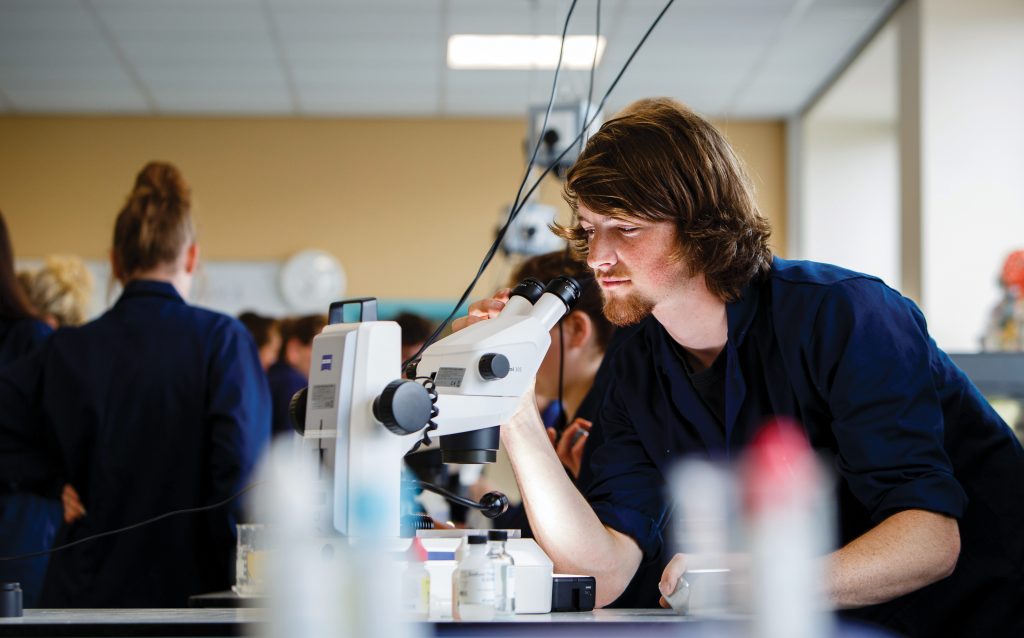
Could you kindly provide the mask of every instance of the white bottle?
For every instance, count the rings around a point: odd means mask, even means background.
[[[489,546],[488,557],[491,561],[495,570],[495,618],[509,618],[515,615],[515,563],[512,557],[506,550],[507,532],[503,530],[490,530],[488,534]]]
[[[402,587],[402,605],[407,616],[422,619],[428,618],[429,601],[430,575],[426,568],[425,563],[428,554],[419,538],[414,538],[406,554],[406,569],[403,574]]]
[[[456,620],[487,621],[493,620],[495,613],[495,569],[487,555],[487,538],[481,535],[468,537],[468,552],[458,565],[453,575],[453,616]]]

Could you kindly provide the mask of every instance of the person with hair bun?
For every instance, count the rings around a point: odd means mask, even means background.
[[[39,552],[48,549],[51,545],[61,518],[60,482],[44,476],[36,480],[4,479],[0,479],[0,555],[16,555]],[[5,367],[43,345],[52,332],[51,328],[41,321],[15,276],[13,251],[5,220],[0,212],[0,368]],[[20,582],[26,608],[37,605],[48,560],[46,555],[24,560],[0,562],[0,582]]]
[[[200,254],[191,217],[191,195],[181,173],[169,163],[151,162],[142,169],[115,223],[111,256],[113,273],[124,289],[114,306],[99,318],[80,327],[60,329],[40,352],[22,360],[0,376],[0,480],[54,474],[74,488],[65,495],[65,522],[55,541],[60,546],[175,511],[226,503],[204,512],[175,515],[144,526],[87,541],[52,554],[43,590],[42,606],[69,608],[121,607],[186,607],[190,595],[226,590],[231,584],[236,524],[242,503],[234,496],[248,484],[255,461],[269,439],[270,397],[252,336],[237,319],[186,304]]]

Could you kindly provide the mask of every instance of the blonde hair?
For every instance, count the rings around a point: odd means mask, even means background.
[[[80,258],[68,255],[54,255],[46,258],[42,267],[36,271],[19,273],[19,277],[33,306],[43,315],[53,316],[60,326],[71,326],[83,324],[87,317],[89,302],[93,288],[93,277]]]

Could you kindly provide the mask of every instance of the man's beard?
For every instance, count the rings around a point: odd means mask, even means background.
[[[636,324],[652,314],[654,305],[651,301],[634,292],[620,299],[603,292],[603,314],[615,326],[622,327]]]

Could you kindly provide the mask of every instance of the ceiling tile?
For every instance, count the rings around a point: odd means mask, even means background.
[[[252,112],[406,115],[522,115],[530,105],[547,102],[552,71],[454,72],[444,68],[446,37],[455,32],[504,33],[559,33],[571,0],[90,0],[3,0],[0,4],[0,93],[20,111],[65,112],[134,108],[147,112],[144,92],[151,93],[161,112],[247,114]],[[733,115],[749,113],[787,115],[827,78],[896,0],[817,0],[798,16],[796,0],[677,0],[639,52],[607,105],[610,110],[644,95],[674,95],[711,115],[731,108]],[[605,57],[596,73],[595,100],[600,98],[666,0],[603,0],[602,33],[609,39]],[[588,91],[589,71],[575,71],[562,74],[557,100],[581,99]],[[593,32],[596,2],[578,2],[568,32],[581,34]],[[122,98],[103,100],[104,91]]]

